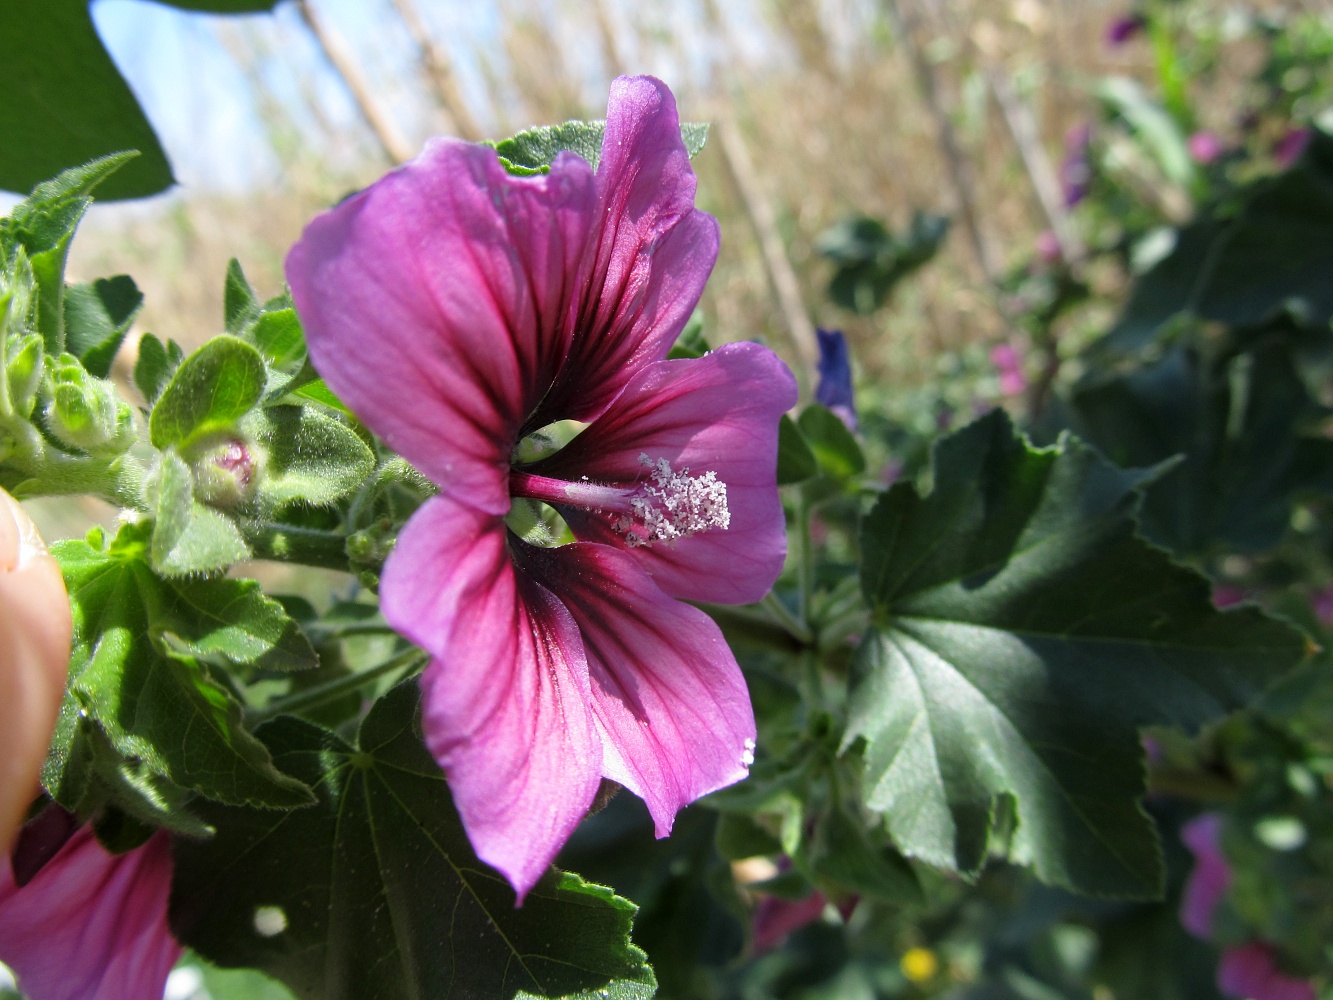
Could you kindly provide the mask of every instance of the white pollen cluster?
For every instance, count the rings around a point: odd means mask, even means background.
[[[644,452],[639,457],[640,463],[650,470],[649,480],[630,501],[631,512],[617,520],[614,526],[632,548],[657,542],[673,542],[715,527],[726,529],[730,523],[726,485],[711,471],[699,476],[690,476],[688,467],[675,472],[666,458],[660,458],[655,462]]]

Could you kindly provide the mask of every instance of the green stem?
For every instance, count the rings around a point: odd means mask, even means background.
[[[346,550],[346,536],[339,532],[300,527],[272,522],[256,522],[245,527],[245,536],[256,558],[299,564],[348,572],[349,568]]]
[[[11,463],[26,477],[14,492],[19,499],[44,496],[92,495],[119,507],[150,513],[144,497],[144,468],[138,460],[128,455],[119,455],[112,458],[69,455],[39,446],[35,459],[30,454]]]
[[[779,624],[795,639],[803,645],[808,646],[813,644],[814,639],[812,631],[807,624],[795,616],[777,596],[774,591],[770,591],[760,603]]]
[[[428,654],[416,648],[411,648],[392,658],[360,672],[339,678],[321,685],[300,691],[257,708],[246,710],[246,722],[252,726],[281,714],[292,714],[318,706],[358,691],[370,682],[401,669],[406,673],[423,665],[430,658]]]

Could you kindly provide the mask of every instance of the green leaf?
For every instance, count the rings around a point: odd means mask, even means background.
[[[169,165],[157,139],[136,100],[99,39],[85,0],[51,0],[40,5],[16,0],[2,0],[0,15],[8,29],[0,36],[0,58],[10,82],[0,93],[0,134],[7,136],[0,153],[0,187],[20,192],[66,168],[119,150],[136,149],[145,154],[105,187],[104,198],[140,197],[160,191],[174,182]]]
[[[818,817],[808,850],[811,870],[823,882],[829,883],[846,893],[881,899],[901,905],[921,905],[925,901],[921,887],[910,865],[891,847],[873,842],[871,833],[841,806],[836,805]]]
[[[306,350],[303,330],[294,308],[283,308],[264,312],[254,323],[250,333],[256,345],[274,367],[284,368],[304,358]]]
[[[1183,188],[1188,188],[1194,183],[1195,167],[1189,152],[1186,137],[1173,117],[1149,97],[1137,81],[1125,76],[1109,76],[1098,83],[1097,94],[1122,116],[1157,162],[1167,180]]]
[[[519,175],[543,174],[548,172],[557,155],[563,151],[573,152],[588,162],[595,170],[598,166],[606,124],[604,120],[582,121],[576,120],[557,125],[537,127],[523,131],[494,145],[503,165],[511,173]],[[705,145],[709,128],[708,123],[681,123],[681,133],[688,155],[693,159]]]
[[[1264,552],[1278,543],[1288,528],[1295,503],[1306,496],[1333,493],[1333,442],[1315,432],[1324,411],[1309,395],[1284,344],[1271,342],[1224,364],[1210,363],[1181,348],[1173,349],[1155,364],[1081,388],[1072,399],[1076,430],[1120,466],[1146,467],[1180,455],[1184,460],[1147,489],[1140,522],[1148,538],[1179,553],[1203,554],[1219,547],[1235,552]]]
[[[52,546],[69,590],[74,619],[69,691],[45,780],[62,802],[78,793],[78,779],[70,770],[98,750],[95,740],[99,729],[124,761],[137,765],[140,784],[158,779],[222,802],[291,809],[314,801],[305,785],[275,768],[267,749],[243,728],[240,706],[194,651],[225,661],[283,665],[308,657],[276,603],[259,597],[254,583],[231,580],[172,582],[155,574],[147,561],[149,525],[124,525],[109,545],[95,531],[87,541],[64,541]],[[139,815],[121,796],[114,803]]]
[[[150,405],[155,402],[183,359],[183,351],[173,340],[165,344],[152,334],[145,334],[138,344],[138,355],[133,374],[134,382]]]
[[[840,418],[829,409],[817,403],[808,406],[798,417],[797,426],[823,473],[835,479],[845,479],[861,473],[865,468],[865,460],[859,444]]]
[[[263,471],[256,481],[257,498],[264,507],[274,508],[293,501],[319,506],[333,503],[365,483],[374,468],[374,455],[357,434],[343,423],[308,406],[276,406],[266,408],[245,422],[244,429],[267,447],[267,458]]]
[[[996,810],[1011,808],[1018,821],[1008,851],[1045,881],[1089,894],[1150,898],[1160,891],[1162,871],[1156,832],[1138,802],[1144,786],[1138,728],[1153,723],[1195,728],[1246,704],[1269,682],[1300,661],[1306,646],[1299,632],[1251,607],[1222,614],[1211,605],[1209,582],[1134,535],[1134,518],[1142,474],[1117,469],[1074,438],[1040,451],[1018,438],[1001,410],[940,441],[934,454],[934,490],[924,498],[903,482],[883,496],[863,522],[863,587],[874,621],[861,647],[844,746],[864,738],[866,806],[881,813],[896,844],[906,855],[970,874],[981,867],[992,844]]]
[[[224,284],[224,321],[226,333],[238,335],[258,316],[261,306],[256,294],[246,278],[239,262],[236,258],[231,258],[228,263]]]
[[[912,227],[900,236],[893,234],[880,220],[863,216],[842,221],[822,233],[816,243],[816,251],[836,266],[828,290],[829,297],[838,305],[862,315],[868,315],[884,305],[899,282],[931,260],[938,251],[948,233],[951,221],[946,217],[917,211],[913,213]]]
[[[156,571],[167,576],[181,576],[219,572],[249,557],[251,552],[235,523],[224,514],[195,500],[192,473],[183,460],[172,452],[163,456],[159,480],[159,498],[151,539],[151,563]]]
[[[317,788],[319,804],[287,815],[202,804],[199,810],[219,831],[210,842],[177,841],[170,919],[177,937],[221,967],[255,967],[285,982],[299,998],[519,997],[648,998],[656,987],[642,953],[628,941],[634,905],[573,875],[551,871],[516,908],[514,894],[503,878],[476,859],[455,812],[443,776],[421,741],[418,685],[408,681],[377,702],[361,726],[357,748],[309,722],[283,716],[258,730],[277,763]]]
[[[262,355],[252,346],[234,336],[220,335],[210,340],[181,363],[155,403],[150,418],[150,437],[155,448],[186,447],[190,442],[208,434],[229,430],[260,401],[266,382],[266,371]]]
[[[788,485],[806,480],[815,475],[818,470],[816,459],[797,424],[783,413],[779,425],[777,476],[778,486]]]
[[[328,387],[324,380],[317,378],[301,385],[292,391],[292,395],[322,405],[351,417],[351,411]]]
[[[65,342],[66,350],[78,357],[89,373],[100,378],[108,377],[116,354],[143,302],[143,295],[129,276],[121,275],[113,278],[67,287],[64,300]]]

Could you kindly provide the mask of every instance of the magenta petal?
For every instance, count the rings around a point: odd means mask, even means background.
[[[521,425],[547,390],[568,353],[572,329],[568,321],[581,286],[575,280],[599,206],[592,170],[578,157],[562,157],[547,176],[519,178],[506,174],[492,149],[450,141],[430,143],[420,156],[311,222],[287,258],[286,274],[306,331],[312,362],[336,394],[394,449],[451,494],[496,514],[509,508],[504,492],[509,454]]]
[[[1273,947],[1261,942],[1254,942],[1244,946],[1228,949],[1223,953],[1218,969],[1217,982],[1219,990],[1227,995],[1247,1000],[1316,1000],[1316,992],[1308,980],[1288,975],[1277,967]]]
[[[541,876],[590,807],[600,782],[602,749],[588,706],[592,691],[580,636],[568,611],[540,584],[515,574],[502,522],[448,498],[429,500],[407,524],[386,566],[381,589],[383,610],[388,622],[435,655],[422,680],[425,742],[447,776],[457,809],[478,856],[502,872],[522,897]]]
[[[651,77],[621,77],[613,82],[608,102],[606,131],[596,179],[600,221],[578,276],[583,298],[577,316],[571,354],[560,381],[541,409],[547,421],[564,418],[589,420],[602,410],[642,366],[664,358],[696,305],[719,252],[719,230],[715,219],[694,207],[696,180],[683,142],[674,97],[664,83]]]
[[[628,554],[598,544],[573,543],[554,550],[525,547],[516,552],[522,568],[544,582],[568,608],[580,629],[592,681],[592,710],[604,743],[603,775],[633,791],[647,803],[659,837],[669,834],[676,811],[699,797],[744,778],[754,754],[755,723],[744,678],[718,627],[707,615],[666,595]]]
[[[826,899],[818,890],[801,900],[790,900],[766,895],[756,906],[752,919],[752,946],[754,954],[761,954],[781,944],[791,933],[819,919],[828,903]]]
[[[603,483],[633,483],[646,477],[639,455],[668,459],[677,472],[687,467],[695,476],[712,470],[726,484],[731,521],[727,529],[714,528],[673,543],[658,543],[629,550],[665,592],[677,598],[724,603],[751,603],[762,598],[781,571],[786,551],[785,520],[776,485],[777,439],[780,416],[796,402],[798,388],[789,370],[771,351],[753,343],[730,344],[700,359],[659,362],[641,371],[604,413],[566,447],[535,468],[542,474],[574,482],[584,477]],[[623,537],[612,530],[613,516],[562,510],[579,538],[625,548]]]
[[[1180,916],[1181,925],[1197,938],[1206,939],[1210,936],[1215,910],[1228,890],[1231,880],[1230,868],[1220,848],[1221,816],[1216,813],[1203,813],[1181,829],[1181,839],[1195,855],[1196,863],[1183,888]]]
[[[162,997],[166,979],[182,950],[167,928],[167,908],[172,869],[168,836],[160,832],[139,848],[122,855],[111,855],[98,842],[90,827],[82,827],[23,887],[17,887],[9,860],[0,863],[0,959],[17,973],[20,987],[31,1000],[153,1000]]]

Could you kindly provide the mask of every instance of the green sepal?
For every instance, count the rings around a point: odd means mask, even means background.
[[[365,483],[374,468],[375,460],[371,450],[354,431],[336,418],[321,413],[312,407],[280,405],[260,409],[242,423],[243,433],[263,446],[265,456],[262,470],[255,477],[255,502],[266,512],[296,501],[317,506],[332,504]]]
[[[1162,856],[1153,826],[1138,801],[1145,787],[1138,730],[1153,723],[1194,729],[1244,705],[1306,654],[1306,642],[1298,631],[1252,607],[1221,613],[1210,602],[1210,582],[1135,535],[1135,515],[1146,473],[1117,469],[1075,438],[1039,451],[1016,435],[1007,417],[998,410],[938,443],[933,457],[933,491],[921,497],[909,483],[895,484],[864,519],[862,586],[874,622],[859,651],[843,747],[865,740],[864,799],[906,855],[964,873],[976,873],[992,848],[1003,849],[1049,883],[1092,895],[1149,898],[1161,892]],[[1006,845],[996,834],[996,814],[1007,799],[1018,822]]]
[[[253,582],[226,580],[174,582],[155,574],[148,561],[151,527],[146,524],[123,525],[110,542],[98,528],[87,539],[57,542],[52,548],[69,590],[74,624],[69,687],[44,779],[60,801],[78,797],[78,765],[101,752],[95,740],[99,731],[124,762],[136,765],[142,799],[154,780],[166,779],[155,788],[168,806],[172,786],[225,803],[286,810],[310,803],[314,798],[302,782],[276,769],[266,748],[243,727],[240,704],[199,653],[215,662],[286,663],[303,655],[279,605],[256,596]],[[128,796],[114,795],[110,802],[150,822],[160,822]]]
[[[301,1000],[334,996],[396,998],[443,996],[647,999],[656,985],[643,953],[628,940],[634,905],[573,875],[551,871],[516,908],[514,893],[502,877],[477,860],[454,809],[443,775],[421,741],[418,685],[407,681],[378,701],[361,725],[356,748],[312,723],[287,716],[257,730],[277,763],[317,789],[318,805],[286,815],[201,803],[200,812],[219,832],[209,842],[176,841],[170,920],[176,937],[222,967],[256,967],[286,983]]]
[[[7,361],[5,368],[9,402],[15,414],[26,419],[31,416],[36,403],[44,369],[44,345],[40,334],[32,333],[6,344]]]
[[[251,551],[239,529],[229,517],[195,499],[194,478],[189,466],[173,451],[162,456],[157,479],[157,504],[151,539],[151,563],[155,571],[165,576],[183,576],[220,572],[251,556]]]
[[[57,440],[71,448],[99,455],[114,455],[122,453],[135,442],[132,410],[121,401],[113,383],[89,374],[74,355],[66,353],[58,356],[49,368],[49,380],[44,414],[46,427]]]
[[[219,334],[182,361],[154,404],[149,421],[151,443],[158,448],[185,447],[202,437],[230,430],[260,402],[267,379],[263,357],[255,347],[233,336]]]
[[[493,144],[503,166],[512,174],[523,176],[547,173],[558,154],[565,151],[574,152],[597,170],[607,123],[603,120],[583,121],[575,120],[556,125],[535,127]],[[681,135],[688,154],[692,158],[702,150],[707,140],[709,125],[705,123],[680,123]]]
[[[99,279],[93,283],[70,286],[66,289],[64,304],[65,336],[66,350],[78,358],[89,373],[100,378],[108,377],[116,354],[143,302],[143,295],[129,276],[121,275],[108,279]]]

